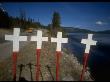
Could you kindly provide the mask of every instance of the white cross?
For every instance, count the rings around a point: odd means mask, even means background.
[[[38,30],[37,32],[37,36],[33,36],[31,37],[31,41],[37,41],[37,49],[41,49],[42,43],[42,41],[48,41],[48,37],[42,37],[42,31]]]
[[[13,41],[13,52],[18,52],[19,50],[19,41],[27,41],[27,36],[19,36],[20,34],[20,28],[14,28],[14,30],[13,35],[5,35],[5,40],[8,40]]]
[[[97,41],[92,40],[92,38],[93,34],[88,34],[88,39],[82,39],[81,43],[86,44],[85,53],[89,53],[90,49],[91,44],[92,45],[96,45],[96,43]]]
[[[56,52],[57,51],[61,51],[61,43],[68,43],[68,38],[62,38],[62,32],[58,32],[57,34],[57,38],[51,38],[51,42],[56,42],[57,44]]]

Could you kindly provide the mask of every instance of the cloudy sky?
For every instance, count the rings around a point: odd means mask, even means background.
[[[70,2],[72,3],[68,2],[52,2],[54,3],[47,2],[43,3],[45,2],[37,3],[39,2],[30,2],[26,3],[2,3],[2,7],[6,9],[5,10],[10,14],[8,15],[15,16],[19,16],[20,10],[20,9],[24,10],[26,12],[26,16],[29,17],[33,18],[36,21],[38,21],[39,18],[39,20],[42,24],[47,25],[50,23],[51,23],[52,15],[54,11],[58,11],[60,13],[61,17],[61,24],[62,26],[75,27],[86,29],[94,30],[97,31],[102,30],[106,30],[110,29],[110,4],[109,2],[105,3],[107,2],[98,3],[100,2],[95,3],[97,2]]]

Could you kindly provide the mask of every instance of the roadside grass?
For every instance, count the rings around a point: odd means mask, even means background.
[[[56,74],[56,56],[55,52],[56,48],[56,44],[55,43],[51,43],[49,40],[48,42],[44,42],[42,45],[40,60],[41,65],[41,69],[42,77],[40,73],[40,81],[53,81],[53,78],[55,82]],[[79,81],[80,74],[82,69],[82,65],[79,63],[77,59],[74,55],[75,54],[70,54],[69,51],[64,48],[63,47],[62,51],[63,49],[60,61],[60,79],[61,81],[68,76],[72,76],[70,77],[74,80],[72,81]],[[18,62],[17,63],[17,82],[19,79],[19,75],[20,71],[19,70],[18,65],[22,64],[25,65],[25,68],[24,67],[22,73],[22,77],[23,77],[27,80],[31,81],[30,76],[30,71],[29,67],[26,66],[26,64],[31,63],[34,65],[37,63],[36,62],[36,44],[35,42],[31,42],[27,45],[22,49],[21,49],[17,58]],[[2,62],[0,62],[0,81],[12,81],[12,62],[11,57],[10,57],[6,59]],[[36,75],[36,70],[35,72],[36,67],[34,66],[33,65],[32,69],[33,81],[35,81]],[[87,81],[89,79],[86,79],[88,76],[90,81],[91,79],[88,75],[84,77],[85,79],[83,80]],[[45,31],[44,34],[44,36],[48,36],[48,34],[45,34]],[[47,67],[48,65],[50,68],[49,70]],[[51,71],[51,75],[50,73]],[[67,80],[69,80],[68,78]]]

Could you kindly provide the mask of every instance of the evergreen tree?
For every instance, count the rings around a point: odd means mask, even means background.
[[[22,28],[26,28],[26,15],[25,11],[20,9],[20,27]]]
[[[58,12],[54,12],[52,22],[52,27],[55,28],[60,28],[60,14]]]
[[[9,17],[7,12],[2,8],[0,8],[0,27],[4,28],[8,28],[9,26]]]
[[[54,12],[52,20],[52,26],[51,31],[51,35],[56,36],[58,30],[60,30],[60,22],[61,24],[60,19],[60,14],[58,12]]]

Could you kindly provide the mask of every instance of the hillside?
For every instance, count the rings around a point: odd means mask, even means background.
[[[35,48],[36,48],[35,42],[28,42],[28,45],[27,45],[23,47],[20,50],[17,60],[18,60],[17,65],[17,80],[18,82],[19,78],[23,77],[24,79],[28,81],[33,81],[31,80],[35,81],[35,69],[36,59],[35,55],[36,57],[36,52]],[[41,72],[40,81],[55,81],[55,59],[56,55],[55,57],[56,44],[55,43],[51,43],[49,39],[49,41],[50,42],[44,42],[42,47],[40,59],[41,67]],[[70,54],[68,50],[65,47],[64,49],[63,47],[62,52],[60,63],[60,81],[79,81],[80,74],[82,69],[82,65],[79,63],[77,59],[74,55],[75,54]],[[7,58],[1,62],[0,63],[0,81],[8,81],[6,80],[12,81],[12,72],[11,68],[12,64],[11,56]],[[85,81],[89,81],[91,80],[89,71],[86,71],[84,78]],[[49,37],[50,39],[50,37],[47,30],[43,30],[43,36],[49,36]],[[32,68],[31,69],[32,71],[30,72],[30,67],[27,65],[30,63],[32,64]],[[20,70],[20,66],[22,65],[24,66],[22,70],[22,73]],[[29,38],[31,37],[29,36],[28,36]],[[21,72],[21,74],[19,73]],[[32,79],[31,77],[32,75]]]
[[[66,31],[64,32],[71,33],[95,33],[106,34],[110,34],[110,30],[98,31],[93,31],[85,29],[76,28],[72,27],[64,27],[62,28]]]
[[[90,30],[77,28],[71,27],[64,27],[62,28],[66,31],[64,32],[70,33],[74,32],[75,33],[93,33],[95,32]]]
[[[96,33],[106,34],[110,34],[110,30],[106,30],[102,31],[97,31]]]

